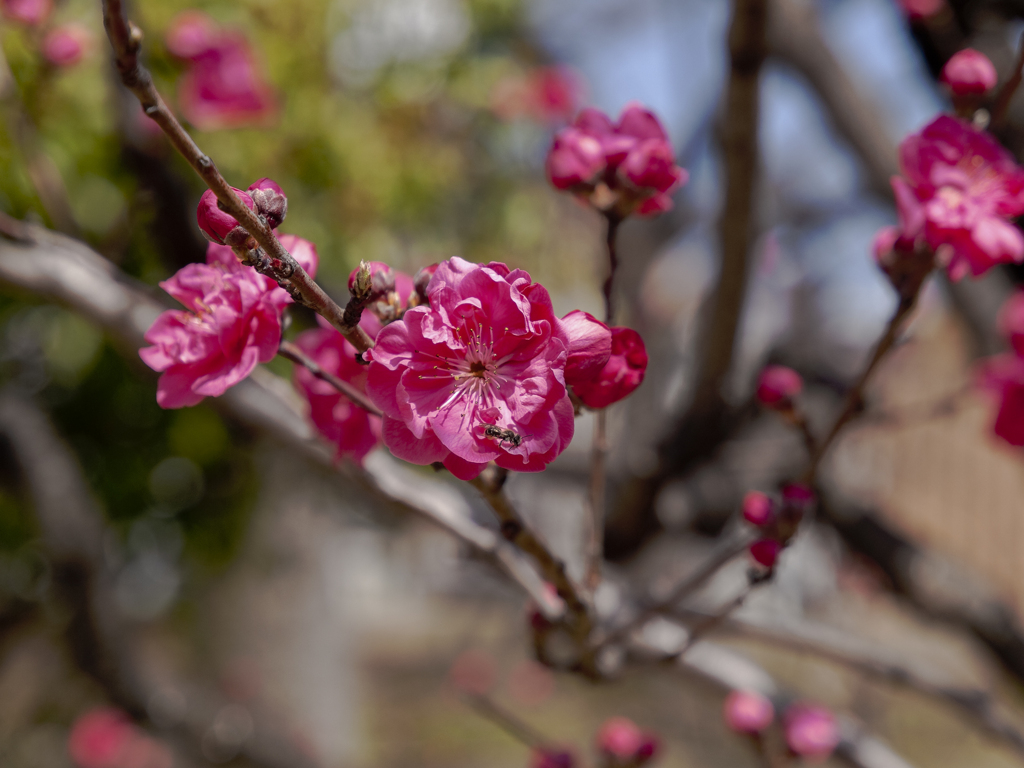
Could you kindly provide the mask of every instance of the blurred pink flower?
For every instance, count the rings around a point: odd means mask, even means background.
[[[281,336],[281,311],[293,299],[272,280],[239,263],[229,248],[212,244],[208,247],[207,264],[190,264],[160,285],[189,310],[170,310],[161,314],[145,334],[146,341],[153,345],[140,350],[140,356],[149,367],[162,373],[158,384],[157,401],[163,409],[194,405],[207,396],[219,395],[248,376],[258,363],[268,362],[276,355]],[[284,235],[280,241],[313,276],[316,269],[316,251],[312,244],[295,236]]]
[[[898,0],[898,3],[905,14],[912,20],[921,20],[929,18],[939,13],[946,5],[945,0]]]
[[[547,290],[531,281],[528,273],[494,262],[483,267],[455,257],[439,265],[428,286],[429,304],[408,309],[401,319],[384,327],[370,353],[368,393],[384,413],[383,440],[395,456],[419,465],[440,461],[461,480],[477,476],[489,460],[516,471],[539,471],[565,449],[573,434],[573,409],[565,390],[564,371],[569,337],[561,322],[555,317]],[[493,433],[494,429],[511,432],[512,438]]]
[[[978,379],[981,386],[994,394],[1000,400],[993,428],[994,434],[1014,447],[1024,446],[1024,359],[1014,353],[990,358],[984,361],[979,368]]]
[[[797,372],[790,368],[778,365],[765,366],[760,375],[756,391],[756,398],[763,406],[774,409],[785,410],[792,407],[794,398],[802,391],[803,383],[802,378]]]
[[[638,766],[654,757],[659,748],[659,741],[655,734],[641,729],[626,717],[614,717],[607,720],[598,731],[596,738],[598,750],[614,765],[623,765]]]
[[[42,42],[42,51],[45,58],[52,64],[59,67],[67,67],[78,63],[83,57],[91,41],[91,35],[85,27],[79,24],[67,24],[53,28],[47,33]]]
[[[175,17],[165,35],[165,43],[169,52],[176,57],[187,60],[192,60],[216,44],[218,32],[215,22],[205,13],[195,10],[186,10]]]
[[[240,34],[219,32],[205,39],[201,25],[195,25],[188,34],[181,32],[176,43],[180,50],[192,52],[188,55],[191,65],[179,82],[178,95],[183,115],[200,130],[215,130],[263,122],[276,112],[276,102],[273,92],[260,73],[256,60],[245,37]]]
[[[524,76],[507,77],[496,85],[491,95],[492,111],[502,119],[509,120],[525,117],[541,123],[564,123],[575,114],[583,92],[582,80],[575,71],[563,66],[537,67]]]
[[[68,740],[68,750],[73,761],[81,768],[121,768],[125,753],[130,743],[135,737],[135,727],[122,711],[111,708],[95,708],[78,717],[72,727]]]
[[[588,108],[580,112],[574,124],[556,134],[546,161],[547,174],[557,189],[573,192],[603,211],[614,211],[619,217],[635,212],[641,215],[650,215],[670,210],[673,204],[669,195],[688,181],[688,172],[676,165],[670,142],[660,122],[653,113],[635,102],[627,105],[617,123],[596,109]]]
[[[833,714],[827,708],[806,704],[797,704],[790,707],[785,713],[784,726],[787,744],[792,752],[806,759],[823,760],[833,752],[840,740],[839,726]]]
[[[574,768],[577,763],[572,753],[567,751],[548,748],[540,748],[534,750],[531,757],[530,768]]]
[[[586,407],[597,409],[606,407],[630,395],[643,381],[649,359],[642,339],[636,331],[623,327],[612,327],[611,332],[611,352],[608,360],[596,377],[586,381],[577,381],[572,384],[573,392]]]
[[[52,0],[0,0],[0,13],[6,19],[30,26],[37,26],[43,23],[49,16],[52,10]]]
[[[750,545],[749,550],[751,556],[754,561],[766,568],[773,568],[782,549],[782,545],[777,541],[773,539],[763,539],[755,542]]]
[[[494,687],[497,676],[497,663],[494,655],[479,649],[470,649],[461,653],[454,661],[449,671],[449,678],[458,691],[472,695],[481,696],[486,694]]]
[[[989,135],[960,120],[943,115],[900,145],[900,166],[906,181],[894,180],[898,203],[902,194],[901,215],[906,214],[905,234],[912,234],[918,218],[907,191],[920,203],[926,241],[941,259],[948,259],[949,276],[956,281],[969,273],[978,277],[997,263],[1024,261],[1024,235],[1008,220],[1024,213],[1024,170],[1014,162],[1012,156]]]
[[[329,384],[317,378],[304,366],[296,366],[294,370],[295,385],[308,402],[310,419],[321,435],[335,446],[339,457],[347,457],[360,464],[368,453],[381,442],[381,419],[353,403]],[[295,339],[295,343],[324,370],[351,384],[362,393],[366,391],[367,367],[356,360],[357,350],[336,330],[320,318],[322,327],[305,331]],[[380,324],[373,315],[365,314],[360,324],[372,338],[379,332]]]
[[[981,95],[995,87],[998,77],[995,67],[987,56],[976,50],[968,48],[955,53],[945,64],[940,75],[940,79],[954,95]]]
[[[724,703],[723,714],[726,725],[732,730],[741,733],[754,734],[762,732],[770,726],[774,719],[774,708],[770,700],[757,691],[749,690],[735,690],[728,695]]]
[[[774,505],[770,497],[760,491],[749,491],[744,497],[742,508],[743,517],[748,522],[756,526],[765,526],[772,522],[775,517]]]

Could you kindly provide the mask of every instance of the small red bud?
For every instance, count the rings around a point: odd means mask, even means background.
[[[206,238],[220,245],[226,244],[229,238],[233,240],[246,233],[234,217],[219,208],[217,198],[212,190],[207,190],[201,197],[197,210],[197,219],[199,227]],[[248,193],[237,189],[232,189],[245,206],[255,211],[255,204]]]
[[[784,366],[773,365],[765,367],[760,375],[756,392],[756,396],[759,402],[766,407],[779,410],[784,410],[792,407],[792,400],[801,392],[803,384],[802,379],[798,373],[792,369]]]
[[[774,567],[782,548],[780,542],[770,539],[762,539],[751,544],[749,550],[752,558],[759,564],[769,569]]]
[[[774,505],[771,499],[764,493],[757,491],[750,491],[745,495],[742,508],[744,518],[750,523],[756,526],[765,526],[771,523],[775,517]]]
[[[967,48],[956,53],[947,62],[942,70],[940,78],[954,96],[982,95],[993,89],[999,79],[996,70],[989,58],[982,53],[973,49]]]

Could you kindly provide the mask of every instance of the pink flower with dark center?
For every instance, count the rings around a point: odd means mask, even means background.
[[[787,410],[793,406],[793,398],[800,394],[803,384],[802,377],[794,370],[785,366],[771,365],[764,368],[760,374],[756,391],[756,398],[764,407],[780,410]]]
[[[987,359],[980,367],[978,376],[979,384],[985,389],[993,393],[1000,400],[993,428],[994,433],[1003,440],[1015,447],[1024,446],[1024,359],[1017,355],[1008,354]]]
[[[724,703],[723,714],[726,725],[732,730],[739,733],[754,734],[760,733],[769,727],[774,719],[774,708],[770,700],[757,691],[747,690],[735,690],[729,694]]]
[[[642,338],[635,330],[623,327],[612,327],[611,332],[611,351],[607,362],[596,376],[589,380],[572,382],[573,392],[586,407],[597,409],[606,407],[628,396],[642,383],[648,362],[648,358]]]
[[[163,409],[194,405],[207,396],[219,395],[248,376],[258,363],[268,362],[276,355],[281,336],[281,312],[292,300],[287,292],[270,279],[239,263],[229,248],[210,244],[206,264],[190,264],[160,285],[189,310],[170,310],[161,314],[143,337],[152,345],[139,351],[146,365],[163,374],[158,382],[157,401]],[[294,236],[282,236],[282,242],[311,274],[315,274],[316,254],[312,244]]]
[[[0,0],[0,11],[5,19],[29,26],[37,26],[42,24],[49,16],[52,10],[52,0]]]
[[[765,526],[772,522],[775,517],[774,503],[766,494],[756,491],[750,491],[745,495],[742,506],[743,518],[755,526]]]
[[[77,718],[71,730],[68,741],[68,750],[72,759],[79,768],[121,768],[124,756],[130,744],[136,737],[136,728],[122,711],[110,708],[95,708]]]
[[[572,753],[567,751],[548,748],[542,749],[535,749],[532,755],[530,764],[531,768],[574,768],[576,764],[575,758]]]
[[[172,55],[182,59],[192,60],[216,45],[218,34],[216,24],[208,15],[200,11],[192,10],[186,10],[175,17],[165,35],[165,43],[168,50]]]
[[[631,103],[623,110],[618,122],[613,124],[609,117],[592,108],[584,109],[573,124],[556,135],[546,161],[547,175],[556,188],[570,191],[583,197],[600,210],[624,216],[633,212],[649,216],[672,208],[670,194],[687,182],[688,174],[674,162],[674,154],[665,131],[653,113],[636,103]]]
[[[940,79],[954,95],[983,95],[996,86],[998,78],[996,70],[990,59],[981,52],[968,48],[955,53],[942,68]]]
[[[308,402],[310,419],[321,435],[335,446],[339,457],[347,457],[360,464],[366,455],[381,442],[381,419],[353,403],[329,384],[316,377],[304,366],[295,366],[294,379],[297,388]],[[356,349],[336,330],[318,317],[321,327],[303,332],[295,339],[295,343],[324,370],[351,384],[360,391],[366,392],[367,366],[358,362]],[[379,332],[380,324],[373,315],[366,314],[360,323],[372,339]]]
[[[221,33],[207,47],[190,57],[192,65],[179,82],[179,98],[183,114],[193,125],[203,130],[221,129],[262,122],[271,116],[276,108],[274,95],[262,77],[247,40],[239,34]]]
[[[956,281],[969,273],[978,277],[996,264],[1024,260],[1024,235],[1008,220],[1024,213],[1024,171],[990,135],[952,117],[940,116],[920,132],[907,138],[900,146],[900,163],[907,187],[922,207],[925,240],[941,259],[947,260],[950,277]],[[894,189],[903,184],[894,180]]]
[[[824,760],[834,751],[840,740],[839,726],[833,714],[825,707],[803,704],[795,704],[787,710],[784,720],[785,733],[787,744],[793,753],[806,759],[817,760]]]
[[[42,42],[42,51],[45,58],[53,65],[59,67],[68,67],[78,63],[82,59],[91,40],[91,35],[86,28],[78,24],[67,24],[62,26],[56,27],[47,33]]]
[[[370,359],[368,393],[384,413],[383,434],[385,445],[398,457],[419,465],[441,461],[456,476],[466,480],[477,476],[489,460],[514,471],[539,471],[565,449],[573,434],[573,409],[566,392],[564,370],[570,338],[561,321],[554,315],[549,294],[522,270],[511,270],[503,264],[475,265],[456,257],[440,264],[428,286],[429,305],[414,306],[380,332],[374,349],[365,355]]]
[[[773,568],[782,549],[781,543],[773,539],[762,539],[751,544],[749,548],[750,555],[754,561],[766,568]]]
[[[1000,330],[1007,338],[1016,353],[1020,356],[1024,356],[1024,292],[1018,292],[1005,302],[998,315],[998,326]]]
[[[200,229],[206,238],[216,244],[223,245],[230,234],[244,234],[244,230],[240,233],[235,233],[235,229],[241,229],[238,221],[232,216],[218,207],[218,199],[212,190],[207,190],[202,194],[197,210],[197,221]],[[248,193],[238,189],[232,188],[243,204],[251,210],[255,210],[255,204]]]

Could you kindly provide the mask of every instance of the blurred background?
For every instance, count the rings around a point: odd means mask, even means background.
[[[588,104],[612,114],[637,99],[659,114],[690,177],[669,215],[623,226],[620,321],[641,331],[652,359],[642,390],[610,412],[612,440],[606,608],[701,561],[749,488],[769,489],[806,462],[798,433],[745,405],[765,362],[787,363],[805,376],[811,425],[823,431],[894,307],[896,296],[869,256],[873,233],[895,220],[888,184],[899,141],[949,107],[935,77],[950,54],[969,45],[988,54],[1004,80],[1013,72],[1024,26],[1024,5],[1013,0],[902,4],[889,0],[780,0],[770,3],[769,55],[761,74],[754,241],[741,328],[724,400],[738,417],[693,452],[678,447],[693,389],[699,332],[719,269],[719,224],[724,194],[720,137],[730,3],[716,0],[141,0],[130,5],[158,86],[233,186],[270,176],[288,193],[290,214],[281,228],[318,245],[321,284],[339,300],[358,260],[383,261],[408,273],[453,255],[523,268],[551,291],[559,315],[577,307],[600,314],[604,262],[601,218],[547,185],[542,164],[553,133]],[[83,713],[115,705],[156,736],[130,768],[215,764],[450,768],[527,766],[529,750],[469,708],[448,679],[449,666],[470,649],[488,661],[496,699],[553,739],[585,751],[601,721],[623,714],[664,737],[663,766],[757,766],[761,758],[721,723],[722,690],[697,675],[647,666],[598,685],[534,663],[525,598],[491,564],[429,521],[377,496],[355,471],[305,450],[312,438],[280,357],[258,373],[253,388],[294,410],[254,419],[265,399],[163,411],[155,403],[155,376],[137,358],[130,314],[95,286],[95,306],[20,275],[2,256],[14,240],[6,229],[0,257],[0,766],[72,767],[67,737]],[[1020,744],[984,724],[992,712],[1023,729],[1024,457],[991,437],[992,405],[972,389],[974,361],[1003,347],[993,318],[1023,272],[1008,269],[966,286],[932,278],[911,326],[871,387],[865,414],[836,445],[822,474],[822,512],[783,559],[777,581],[753,597],[712,640],[755,661],[783,687],[847,713],[915,766],[1009,766],[1024,763]],[[172,305],[156,284],[206,253],[193,213],[204,187],[118,83],[95,1],[5,4],[0,39],[0,212],[78,238],[115,268],[115,283],[151,305]],[[576,574],[582,571],[582,514],[592,426],[583,415],[572,446],[544,475],[512,477],[510,495]],[[482,527],[497,528],[480,501],[427,468],[400,472]],[[215,62],[189,55],[189,29],[215,27],[227,41]],[[737,562],[700,592],[698,607],[726,602],[745,571]],[[1024,99],[1016,99],[1000,138],[1020,159],[1024,146]],[[924,696],[889,669],[911,669],[931,686]],[[313,316],[295,309],[289,335],[313,324]],[[399,471],[381,454],[367,465]]]

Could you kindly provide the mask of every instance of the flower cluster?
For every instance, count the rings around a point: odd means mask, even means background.
[[[183,114],[195,126],[204,130],[220,129],[262,122],[275,112],[275,97],[260,73],[254,56],[245,37],[240,34],[219,29],[209,17],[199,11],[186,11],[176,18],[166,34],[167,49],[173,55],[190,63],[178,86],[178,97]]]
[[[774,567],[780,554],[796,533],[801,521],[812,510],[816,500],[814,493],[809,487],[799,483],[790,483],[783,486],[781,493],[781,502],[759,491],[750,491],[745,495],[742,506],[742,515],[747,522],[758,528],[759,538],[749,547],[750,555],[755,562],[767,569]]]
[[[942,115],[920,131],[904,140],[900,147],[900,165],[903,176],[892,179],[900,221],[899,230],[884,230],[876,241],[876,256],[882,263],[894,253],[910,254],[920,242],[934,251],[940,262],[946,264],[951,278],[957,280],[968,274],[978,276],[997,264],[1024,261],[1024,236],[1010,220],[1024,213],[1024,171],[992,136],[959,119]]]
[[[666,132],[655,115],[637,103],[630,103],[623,111],[616,124],[604,113],[592,108],[584,109],[573,124],[557,134],[547,156],[546,168],[549,179],[557,189],[571,192],[606,214],[622,218],[632,213],[651,215],[672,209],[671,194],[688,180],[688,173],[677,165]]]

